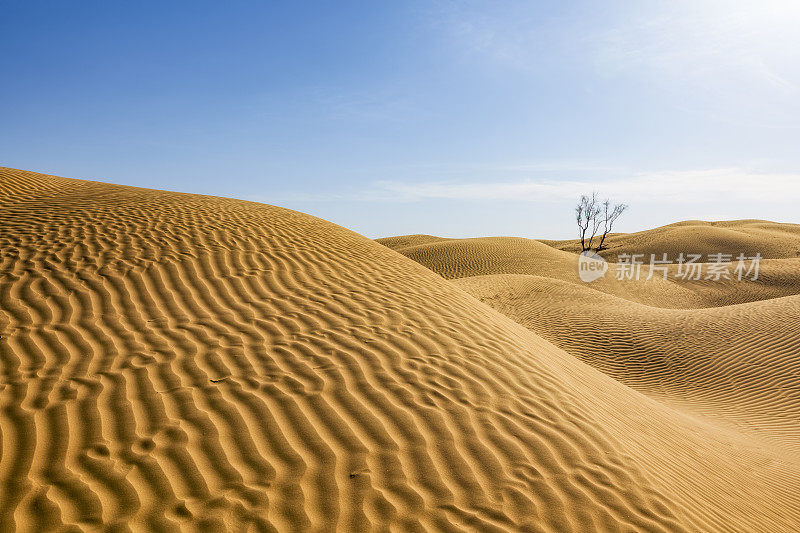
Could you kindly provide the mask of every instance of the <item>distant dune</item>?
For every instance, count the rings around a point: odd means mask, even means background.
[[[701,254],[706,262],[710,253],[760,255],[773,258],[761,261],[758,280],[678,280],[677,264],[668,265],[668,280],[658,272],[649,280],[650,267],[644,264],[640,281],[616,280],[616,263],[610,263],[608,275],[588,284],[580,280],[577,269],[578,241],[543,241],[504,237],[465,239],[437,239],[431,236],[404,236],[377,240],[429,268],[471,295],[607,375],[661,403],[705,422],[709,428],[741,436],[742,442],[755,440],[779,462],[797,465],[800,456],[800,262],[793,250],[800,247],[800,226],[748,220],[710,223],[691,221],[639,233],[614,235],[604,255],[612,262],[620,253],[637,254],[676,257],[682,252]],[[740,524],[727,526],[734,530],[750,530]],[[768,531],[763,525],[754,530]]]
[[[457,286],[596,368],[633,388],[665,402],[717,420],[731,421],[737,428],[751,430],[795,451],[800,451],[800,337],[800,295],[743,304],[703,309],[660,309],[595,291],[586,284],[580,285],[535,276],[515,275],[473,276],[455,281]]]
[[[537,241],[492,239],[463,242],[424,236],[383,240],[396,251],[329,222],[281,208],[249,202],[96,183],[0,168],[0,530],[267,531],[800,531],[800,455],[798,449],[797,297],[796,259],[775,259],[764,267],[768,281],[743,290],[732,284],[690,286],[659,280],[634,288],[612,279],[593,286],[577,285],[574,254]],[[662,297],[669,305],[649,305]]]
[[[761,220],[712,221],[686,221],[636,233],[610,235],[604,244],[608,249],[603,251],[602,256],[614,261],[619,254],[630,253],[656,254],[660,257],[664,253],[673,258],[682,252],[686,254],[693,253],[707,254],[722,253],[753,255],[757,252],[766,258],[800,258],[800,225],[770,222]],[[565,241],[541,241],[554,247],[574,252],[580,251],[578,239]]]
[[[561,250],[537,240],[509,237],[498,237],[463,239],[442,239],[430,236],[404,236],[376,240],[449,279],[500,274],[521,274],[539,276],[586,286],[578,278],[576,253]],[[611,264],[609,274],[589,285],[592,289],[651,306],[670,308],[699,308],[757,301],[800,293],[800,258],[783,260],[768,259],[760,262],[759,275],[755,282],[741,283],[733,281],[679,280],[674,275],[678,265],[670,265],[670,274],[667,280],[658,272],[648,281],[649,263],[642,267],[641,284],[615,279],[615,264]],[[677,258],[679,245],[666,244],[667,252],[653,252],[657,258],[668,252],[668,257]],[[705,261],[709,251],[697,248]],[[714,250],[723,245],[712,241]],[[397,245],[406,242],[412,245]],[[660,229],[653,231],[660,235]],[[423,244],[412,244],[419,241]]]

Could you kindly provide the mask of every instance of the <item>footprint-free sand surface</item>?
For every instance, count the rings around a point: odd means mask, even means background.
[[[657,279],[632,285],[609,278],[586,286],[577,280],[575,255],[562,243],[509,239],[448,240],[427,236],[397,237],[376,242],[328,222],[303,214],[258,203],[119,186],[0,168],[0,531],[692,531],[796,531],[800,529],[800,338],[798,334],[800,260],[790,256],[792,233],[762,265],[764,279],[750,283],[679,283]]]

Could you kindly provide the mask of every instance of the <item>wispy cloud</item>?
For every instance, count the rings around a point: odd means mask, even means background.
[[[477,55],[494,62],[522,68],[535,68],[555,52],[560,62],[594,62],[600,71],[609,74],[633,71],[643,75],[657,73],[685,79],[690,77],[708,79],[722,74],[727,79],[737,76],[756,82],[765,82],[780,90],[793,91],[798,88],[796,53],[800,40],[797,25],[800,21],[800,3],[790,0],[763,0],[757,3],[747,0],[676,0],[666,3],[620,3],[612,9],[595,10],[592,6],[548,12],[525,1],[512,1],[487,9],[481,2],[441,1],[433,17],[444,30],[456,47],[474,59]]]
[[[587,35],[587,41],[594,45],[595,58],[603,68],[610,70],[633,69],[643,71],[657,71],[681,78],[697,76],[704,78],[721,74],[728,76],[740,75],[758,81],[766,81],[778,88],[795,90],[796,84],[785,77],[793,75],[796,45],[800,42],[795,26],[800,20],[800,4],[778,0],[767,0],[757,3],[733,0],[701,2],[678,0],[661,5],[658,9],[640,9],[629,12],[624,20],[599,28]]]
[[[800,47],[800,2],[789,0],[764,0],[760,2],[745,0],[674,0],[670,2],[622,2],[601,11],[589,5],[549,12],[526,2],[510,1],[490,10],[473,2],[443,2],[438,17],[455,50],[472,63],[517,69],[532,74],[557,71],[590,72],[598,80],[616,84],[621,76],[662,94],[665,104],[724,122],[776,128],[796,128],[800,103],[800,66],[796,52]]]
[[[444,0],[436,3],[436,8],[431,10],[431,21],[449,40],[455,51],[470,63],[481,62],[518,69],[529,70],[541,68],[544,59],[556,56],[552,52],[554,48],[562,47],[570,41],[565,36],[564,18],[557,23],[550,17],[542,15],[542,11],[527,1],[514,1],[492,4],[489,8],[480,2]]]
[[[289,94],[278,92],[261,94],[253,99],[248,105],[251,112],[263,118],[277,119],[289,117],[293,120],[306,121],[327,121],[343,123],[369,123],[404,122],[413,118],[418,119],[424,112],[398,89],[351,90],[331,85],[327,86],[311,87]]]
[[[350,191],[288,194],[280,195],[283,201],[355,201],[378,202],[394,201],[411,202],[426,200],[525,201],[551,202],[575,199],[579,196],[595,190],[614,199],[627,202],[700,203],[715,201],[742,201],[783,203],[800,201],[800,173],[767,173],[734,168],[646,172],[633,173],[626,177],[603,180],[573,179],[562,180],[546,179],[530,179],[510,181],[474,181],[468,182],[446,181],[409,182],[379,180],[360,190]]]
[[[628,17],[588,33],[585,38],[591,59],[599,76],[607,78],[632,77],[663,92],[675,106],[723,122],[771,128],[796,128],[800,87],[800,65],[797,61],[796,50],[800,49],[800,34],[796,29],[800,21],[800,3],[780,0],[767,0],[757,3],[738,0],[710,0],[701,2],[678,0],[631,11]]]

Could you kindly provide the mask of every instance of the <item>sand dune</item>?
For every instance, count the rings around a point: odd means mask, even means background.
[[[772,222],[760,220],[712,221],[686,221],[640,232],[627,234],[621,233],[610,235],[604,244],[608,249],[601,252],[603,256],[613,261],[619,254],[626,253],[660,254],[667,253],[668,257],[675,258],[682,252],[686,254],[693,253],[707,254],[722,253],[753,255],[757,252],[766,258],[793,258],[800,257],[800,225]],[[546,241],[542,242],[567,251],[578,252],[580,244],[578,240]]]
[[[494,275],[454,280],[458,286],[499,311],[612,377],[655,398],[716,420],[724,420],[784,444],[789,451],[800,452],[800,330],[793,318],[800,317],[800,295],[723,307],[683,310],[654,308],[595,291],[588,285],[578,285],[535,276],[515,275]]]
[[[758,280],[678,280],[677,265],[669,265],[667,281],[659,274],[648,280],[649,267],[644,266],[640,281],[615,280],[616,264],[611,262],[608,275],[592,283],[583,283],[577,274],[576,241],[538,241],[507,237],[435,240],[429,236],[421,243],[409,236],[377,240],[449,279],[453,284],[595,368],[655,400],[717,428],[726,428],[747,440],[755,439],[777,459],[795,464],[800,456],[800,335],[797,322],[800,312],[800,262],[791,251],[798,244],[798,226],[760,221],[737,221],[712,223],[686,222],[632,235],[616,235],[606,256],[613,261],[617,253],[668,254],[674,258],[681,252],[708,255],[716,252],[776,257],[762,261]]]
[[[795,451],[800,441],[800,337],[795,320],[800,314],[800,259],[769,259],[761,262],[759,280],[740,282],[735,279],[683,281],[676,278],[677,265],[670,265],[667,282],[658,275],[648,281],[646,267],[640,281],[616,281],[613,262],[606,278],[584,284],[577,275],[575,255],[545,246],[542,242],[516,238],[494,238],[433,240],[428,236],[427,242],[395,249],[451,280],[463,290],[608,375],[656,399],[718,421],[728,422],[790,446]],[[706,224],[707,232],[691,242],[694,250],[704,255],[723,248],[717,228],[743,228],[751,232],[768,231],[784,237],[784,242],[770,241],[775,248],[789,249],[794,239],[793,225],[748,221]],[[634,243],[645,242],[650,249],[673,233],[670,228],[697,228],[700,223],[688,222],[652,230],[652,241],[644,231],[625,244],[629,253],[640,253]],[[680,240],[663,245],[674,251],[688,243]],[[379,241],[391,247],[403,238]],[[752,254],[757,245],[751,238]]]
[[[800,466],[788,435],[773,447],[763,435],[708,420],[690,410],[642,393],[583,361],[465,292],[463,288],[396,252],[345,229],[304,214],[255,203],[110,185],[0,168],[0,530],[114,530],[413,531],[796,531],[800,526]],[[559,260],[566,253],[539,243]],[[787,330],[783,350],[790,353],[793,343]],[[779,408],[794,409],[789,397]]]
[[[382,244],[395,250],[398,250],[424,244],[435,242],[451,241],[451,239],[427,235],[421,235],[409,235],[384,238],[377,240]]]
[[[463,239],[439,239],[429,236],[404,236],[376,240],[449,279],[500,274],[524,274],[544,277],[585,286],[578,276],[576,254],[549,246],[540,241],[522,238],[498,237]],[[742,303],[800,294],[800,259],[762,260],[757,281],[742,284],[734,280],[676,280],[677,265],[671,265],[667,281],[659,271],[648,281],[649,265],[644,265],[640,282],[620,281],[615,278],[616,264],[612,263],[606,276],[591,283],[592,289],[650,306],[666,308],[701,308]],[[413,244],[421,237],[425,237],[420,244]],[[666,248],[677,248],[676,244]]]

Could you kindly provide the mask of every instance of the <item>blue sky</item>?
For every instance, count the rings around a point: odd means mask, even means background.
[[[572,207],[578,194],[595,190],[631,205],[618,229],[633,231],[686,219],[761,218],[800,223],[800,3],[787,0],[548,2],[50,2],[0,0],[0,165],[72,177],[262,201],[314,214],[372,237],[416,232],[453,236],[506,235],[562,239],[573,235]]]

